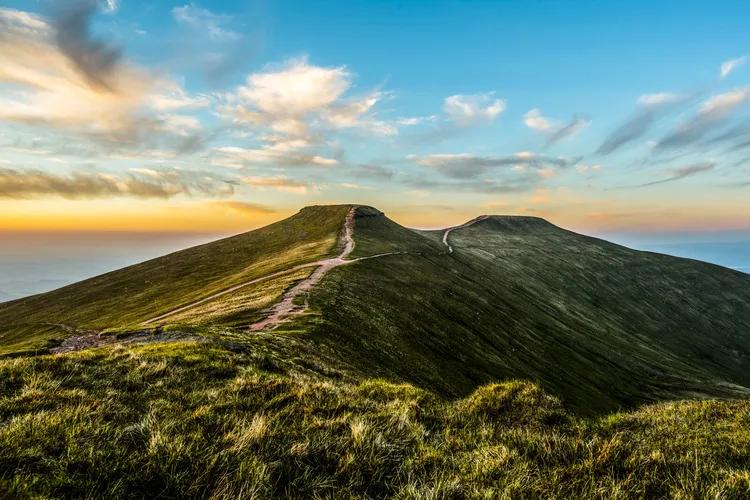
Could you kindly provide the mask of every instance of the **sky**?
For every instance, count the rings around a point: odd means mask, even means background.
[[[745,1],[454,1],[278,1],[0,0],[0,230],[10,234],[81,231],[231,233],[259,227],[312,204],[357,203],[374,205],[402,224],[420,228],[445,227],[487,213],[542,216],[561,226],[592,234],[735,234],[750,231],[750,5]]]

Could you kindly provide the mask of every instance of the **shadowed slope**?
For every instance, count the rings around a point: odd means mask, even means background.
[[[597,412],[654,400],[699,396],[746,396],[749,391],[731,384],[750,386],[750,276],[699,262],[636,251],[566,231],[537,218],[493,216],[450,233],[453,254],[435,245],[437,235],[408,230],[381,216],[357,220],[358,252],[402,247],[420,250],[334,271],[312,295],[311,305],[320,310],[321,322],[310,325],[312,338],[325,342],[367,373],[411,381],[450,395],[464,395],[483,382],[513,377],[532,378],[582,412]]]

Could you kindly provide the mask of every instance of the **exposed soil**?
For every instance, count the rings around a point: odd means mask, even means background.
[[[188,340],[192,340],[200,338],[196,335],[180,332],[163,332],[158,329],[154,330],[145,330],[115,334],[87,333],[72,336],[63,340],[60,345],[50,348],[49,352],[55,354],[59,354],[116,344],[139,344],[157,342],[164,342]]]

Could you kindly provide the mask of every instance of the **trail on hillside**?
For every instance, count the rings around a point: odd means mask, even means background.
[[[406,252],[390,252],[348,260],[346,258],[354,249],[355,244],[353,236],[354,228],[354,219],[356,206],[349,211],[345,220],[343,234],[344,247],[338,256],[317,262],[318,268],[306,278],[285,293],[280,301],[270,310],[270,314],[265,318],[249,326],[250,331],[257,331],[275,328],[283,321],[294,315],[301,314],[308,306],[307,298],[303,304],[295,303],[296,299],[303,295],[307,295],[313,287],[317,285],[326,274],[333,268],[383,256],[401,254]]]
[[[469,221],[463,224],[445,229],[442,240],[443,244],[448,248],[448,254],[453,254],[453,248],[448,242],[448,237],[450,233],[455,230],[465,228],[486,219],[490,216],[483,215]]]
[[[289,274],[305,268],[312,267],[316,268],[309,276],[298,283],[284,294],[279,302],[272,307],[267,317],[249,326],[251,331],[256,331],[275,328],[282,321],[293,315],[303,312],[307,306],[307,301],[303,304],[295,304],[295,298],[307,293],[320,282],[327,272],[336,267],[362,261],[389,255],[402,254],[406,252],[389,252],[348,260],[346,259],[354,249],[355,243],[353,239],[355,207],[348,212],[345,220],[342,233],[343,247],[339,255],[335,257],[298,265],[244,282],[144,321],[143,324],[153,324],[231,293],[248,286]]]
[[[287,269],[259,277],[254,279],[231,287],[196,301],[172,310],[159,316],[147,320],[142,324],[151,324],[162,320],[200,305],[236,291],[242,288],[291,273],[304,268],[318,266],[325,262],[325,260],[318,261],[299,265]]]

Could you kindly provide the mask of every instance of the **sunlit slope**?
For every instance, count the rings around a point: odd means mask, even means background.
[[[350,205],[307,207],[292,217],[257,230],[178,252],[93,278],[50,292],[0,305],[0,351],[38,347],[46,339],[66,335],[56,324],[82,329],[90,328],[97,329],[133,326],[154,316],[249,280],[319,259],[335,253],[338,235]],[[257,303],[258,308],[268,306],[283,290],[283,286],[270,297],[266,292],[274,286],[267,284],[256,295],[263,296]]]
[[[327,343],[369,375],[397,377],[446,394],[464,395],[483,382],[507,378],[532,378],[575,408],[592,413],[649,401],[678,397],[745,396],[750,383],[750,276],[699,262],[632,250],[563,230],[541,219],[520,217],[493,217],[449,234],[454,253],[448,256],[440,245],[439,233],[421,233],[403,228],[383,217],[357,218],[357,250],[362,255],[400,246],[406,253],[360,263],[333,271],[313,293],[311,303],[319,318],[309,323],[311,337]]]

